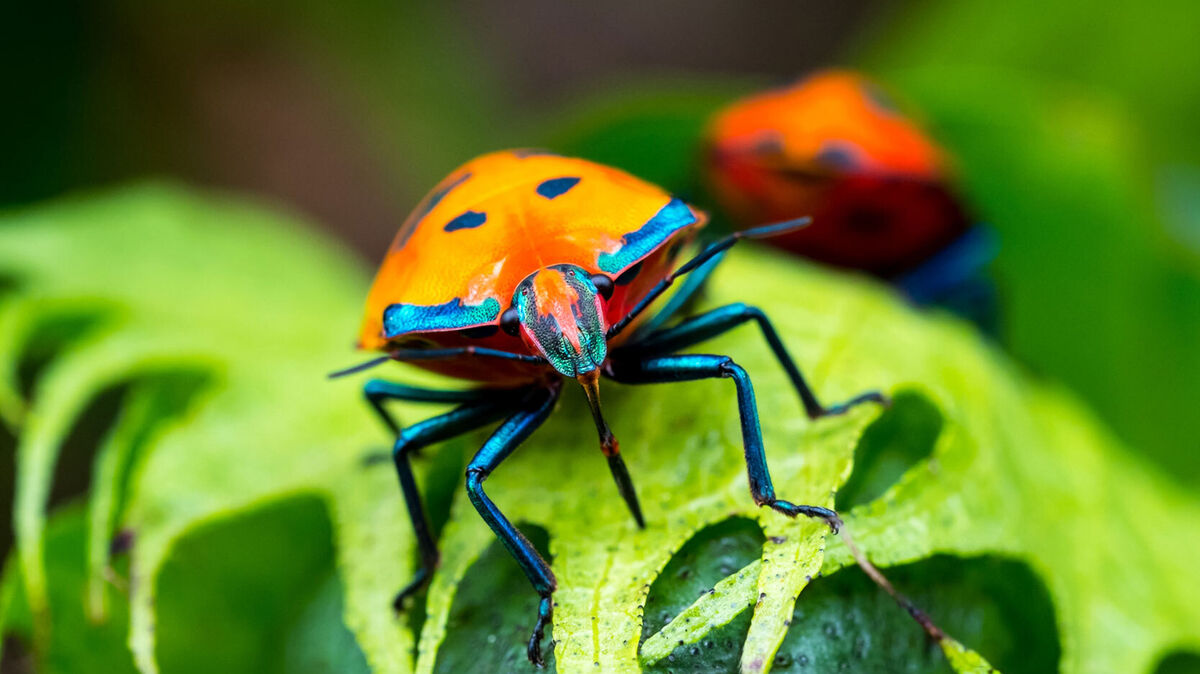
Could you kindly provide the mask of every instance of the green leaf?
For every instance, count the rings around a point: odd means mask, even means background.
[[[494,569],[494,538],[459,489],[432,500],[451,503],[441,539],[443,561],[428,592],[424,621],[393,617],[389,600],[414,570],[412,539],[393,475],[385,465],[364,466],[363,457],[386,450],[391,440],[362,403],[356,378],[327,382],[323,374],[361,358],[350,350],[367,276],[340,248],[285,217],[240,203],[151,186],[9,215],[0,231],[0,274],[17,280],[11,299],[32,309],[78,303],[103,313],[105,327],[65,346],[41,369],[31,393],[22,397],[18,444],[18,573],[30,610],[24,623],[41,658],[63,637],[55,620],[85,596],[60,597],[46,569],[58,556],[45,541],[45,506],[57,450],[79,412],[98,391],[129,382],[130,391],[186,372],[205,379],[158,427],[135,434],[136,394],[102,450],[101,462],[136,455],[127,470],[100,471],[98,513],[120,513],[120,529],[132,532],[129,642],[139,669],[150,673],[197,647],[178,616],[191,609],[237,626],[239,644],[281,644],[283,662],[355,662],[342,632],[327,625],[337,605],[369,668],[378,672],[434,671],[445,647],[447,666],[467,648],[480,659],[495,652],[470,615],[498,616],[496,648],[511,650],[510,636],[531,627],[533,596],[511,572]],[[1007,557],[1032,570],[1051,598],[1063,672],[1144,671],[1168,648],[1200,641],[1200,598],[1194,570],[1200,503],[1126,453],[1067,393],[1033,383],[957,321],[913,313],[882,288],[749,246],[733,252],[714,278],[705,305],[751,299],[770,315],[819,393],[832,403],[870,388],[921,396],[943,419],[932,450],[887,487],[871,480],[873,499],[847,512],[847,526],[876,564],[887,567],[940,557]],[[661,573],[696,533],[732,518],[756,521],[766,539],[742,577],[724,581],[701,559],[705,580],[733,596],[754,588],[740,613],[729,603],[704,627],[681,630],[677,617],[661,629],[680,640],[733,639],[723,626],[745,630],[736,657],[743,671],[765,671],[789,652],[797,615],[823,615],[805,600],[850,561],[846,548],[820,526],[757,509],[748,495],[734,395],[728,381],[645,387],[606,386],[602,395],[642,500],[649,527],[637,530],[605,473],[582,395],[570,389],[552,420],[489,478],[489,495],[515,521],[545,529],[559,585],[553,631],[555,664],[560,671],[632,669],[666,638],[643,632],[643,610]],[[776,491],[794,501],[832,506],[837,488],[850,479],[863,432],[881,412],[863,406],[842,417],[810,422],[759,335],[749,326],[704,345],[704,351],[732,354],[754,376]],[[420,464],[419,483],[444,485],[483,437],[475,434],[448,442]],[[1003,657],[989,634],[956,631],[973,654],[944,643],[960,666]],[[900,622],[869,621],[860,629],[871,638],[919,637],[920,631],[895,608]],[[502,612],[472,610],[497,578],[515,593]],[[269,610],[239,612],[231,608],[256,587],[270,593]],[[247,646],[222,668],[253,670],[262,648]],[[934,580],[900,574],[901,590],[920,598]],[[320,550],[334,555],[343,596],[330,589]],[[433,377],[399,367],[376,374],[445,385]],[[435,407],[396,406],[406,423],[435,413]],[[331,640],[310,650],[293,635],[315,635]],[[29,345],[17,338],[5,358],[22,359]],[[304,503],[304,517],[279,503]],[[704,606],[683,616],[715,616]]]
[[[1029,567],[1017,561],[988,557],[965,559],[939,555],[888,570],[892,581],[912,590],[911,599],[938,618],[940,625],[984,651],[1008,674],[1053,671],[1062,656],[1047,590]],[[772,662],[784,671],[790,666],[811,667],[813,671],[964,671],[990,671],[991,666],[977,653],[950,638],[934,644],[922,631],[912,629],[908,616],[863,574],[853,569],[816,580],[799,601],[786,639]],[[712,594],[705,594],[642,648],[642,659],[658,665],[651,670],[687,671],[728,670],[710,666],[722,654],[715,641],[744,635],[750,611],[745,610],[758,600],[753,580],[759,576],[761,565],[755,561],[717,585]],[[720,635],[697,633],[705,624],[725,624]]]
[[[366,670],[360,654],[337,647],[345,641],[338,636],[347,633],[338,620],[321,624],[324,630],[316,644],[296,643],[303,633],[293,626],[305,619],[334,568],[330,521],[322,499],[306,494],[194,528],[181,538],[160,574],[156,606],[157,658],[164,672],[259,672],[282,671],[280,653],[290,654],[293,668],[334,656],[353,667],[355,654],[361,671]],[[268,631],[262,626],[278,626]]]

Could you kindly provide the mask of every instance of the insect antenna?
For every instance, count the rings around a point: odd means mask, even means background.
[[[392,359],[392,355],[384,355],[344,369],[327,374],[327,379],[334,379],[353,374],[373,368],[387,361]]]
[[[812,221],[810,216],[798,218],[739,231],[708,245],[699,253],[669,274],[647,292],[637,304],[624,316],[607,330],[607,337],[611,339],[622,331],[656,299],[666,291],[676,279],[696,269],[715,256],[730,248],[739,240],[748,238],[753,239],[765,238],[797,230],[808,226]]]
[[[593,370],[577,377],[585,392],[598,433],[602,451],[607,461],[620,495],[626,503],[639,528],[645,528],[644,519],[631,477],[619,451],[619,444],[610,429],[601,412],[598,389],[599,371]]]
[[[387,354],[354,366],[328,374],[328,378],[333,379],[363,371],[377,366],[389,360],[404,361],[435,360],[443,360],[461,357],[477,357],[492,358],[536,364],[543,364],[547,361],[539,356],[502,351],[490,348],[467,346],[459,347],[428,349],[396,349]]]

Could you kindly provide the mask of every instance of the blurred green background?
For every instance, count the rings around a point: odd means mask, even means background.
[[[0,207],[14,208],[67,193],[150,176],[254,194],[306,214],[351,244],[370,265],[378,260],[399,223],[427,188],[466,158],[499,147],[540,144],[614,163],[701,201],[691,168],[699,135],[710,112],[740,95],[827,65],[854,65],[884,81],[920,111],[933,134],[955,153],[974,210],[1001,235],[1002,250],[994,268],[1004,307],[1000,343],[1036,373],[1065,383],[1084,397],[1128,444],[1186,487],[1200,487],[1200,251],[1200,51],[1200,12],[1191,0],[1132,3],[1034,2],[772,0],[751,5],[717,0],[617,1],[600,4],[482,0],[448,3],[369,0],[347,3],[218,0],[203,4],[130,0],[95,2],[8,3],[0,12],[0,64],[6,96],[0,111]],[[59,502],[84,489],[90,462],[66,450],[56,485]],[[11,451],[4,452],[4,482],[3,507],[11,502]]]

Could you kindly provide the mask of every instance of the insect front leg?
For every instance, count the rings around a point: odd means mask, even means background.
[[[798,394],[809,418],[813,419],[842,413],[859,404],[866,402],[887,403],[887,398],[877,391],[865,392],[843,403],[826,407],[820,403],[815,393],[808,384],[767,316],[759,308],[735,302],[687,319],[673,327],[646,335],[627,348],[637,354],[644,356],[669,354],[705,341],[750,321],[756,322],[773,353],[787,374]]]
[[[482,483],[550,414],[561,390],[561,385],[557,384],[551,388],[535,391],[526,398],[523,408],[504,421],[482,447],[469,464],[466,471],[466,487],[470,500],[484,520],[501,541],[527,576],[540,598],[535,626],[527,647],[527,655],[530,661],[540,667],[544,664],[541,651],[541,642],[546,625],[551,622],[553,610],[552,594],[556,588],[556,580],[547,562],[540,556],[532,545],[503,514],[485,493]]]
[[[672,319],[685,311],[694,302],[704,289],[711,275],[724,258],[725,253],[721,252],[705,262],[693,272],[687,276],[677,291],[671,296],[660,310],[644,322],[638,329],[639,334],[648,334],[658,330]]]
[[[842,522],[834,510],[818,506],[794,504],[776,497],[767,465],[753,386],[747,373],[729,357],[714,355],[677,355],[640,359],[628,357],[612,359],[610,377],[616,381],[631,384],[643,384],[677,382],[714,378],[732,379],[736,388],[745,459],[747,466],[750,490],[756,503],[761,506],[768,506],[790,517],[803,515],[824,520],[836,534]]]

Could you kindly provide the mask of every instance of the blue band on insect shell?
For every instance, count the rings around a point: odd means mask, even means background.
[[[622,246],[613,253],[601,253],[598,260],[598,266],[603,272],[616,273],[635,263],[652,252],[680,230],[696,222],[698,218],[685,203],[678,199],[673,198],[652,218],[639,229],[624,236]]]
[[[501,311],[499,301],[494,298],[489,298],[479,305],[464,305],[460,297],[438,305],[392,304],[385,309],[383,320],[385,337],[389,339],[403,334],[419,332],[449,330],[475,326],[495,320]]]

